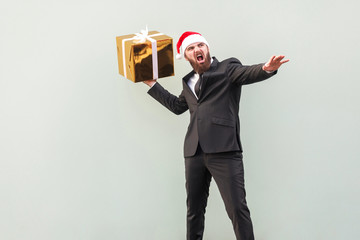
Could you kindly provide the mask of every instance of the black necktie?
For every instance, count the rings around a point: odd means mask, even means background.
[[[201,86],[202,79],[202,75],[203,74],[199,75],[199,78],[196,84],[195,85],[195,92],[198,97],[199,97],[200,90]]]

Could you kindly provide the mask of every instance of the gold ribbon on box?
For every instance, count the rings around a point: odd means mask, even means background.
[[[162,33],[158,33],[150,35],[148,35],[148,30],[147,25],[145,30],[141,30],[140,33],[135,33],[135,36],[131,38],[125,39],[122,40],[123,63],[124,75],[126,78],[127,76],[126,68],[125,53],[125,41],[128,41],[133,40],[137,43],[143,43],[147,41],[145,40],[149,40],[151,42],[152,52],[152,57],[153,75],[153,79],[158,79],[158,62],[157,47],[157,43],[155,39],[151,38],[157,36],[161,35],[165,35]]]

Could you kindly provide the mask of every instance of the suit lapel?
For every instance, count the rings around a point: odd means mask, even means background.
[[[203,95],[206,88],[206,84],[210,75],[217,69],[218,61],[215,57],[213,57],[213,61],[211,65],[210,66],[209,70],[203,73],[202,78],[203,78],[202,81],[201,87],[199,95],[199,101]]]
[[[194,70],[189,73],[184,77],[183,78],[183,89],[196,100],[198,101],[201,100],[201,97],[204,93],[205,88],[206,90],[206,84],[208,80],[209,76],[211,76],[212,73],[216,71],[218,63],[218,60],[214,57],[213,56],[213,61],[208,71],[204,72],[202,78],[203,76],[202,82],[203,80],[201,87],[198,99],[194,94],[190,88],[187,83],[188,83],[189,79],[195,74],[195,71]]]
[[[187,93],[187,94],[191,96],[196,100],[197,100],[197,98],[192,91],[188,85],[188,82],[191,77],[192,76],[196,73],[193,71],[192,71],[184,77],[183,78],[183,88]]]

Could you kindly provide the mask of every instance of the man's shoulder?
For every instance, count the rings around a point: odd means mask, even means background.
[[[187,74],[183,77],[183,81],[187,82],[195,73],[195,71],[193,70]]]
[[[233,67],[242,66],[241,62],[236,58],[235,57],[232,57],[225,59],[221,61],[218,61],[217,68],[218,69],[226,69]]]
[[[229,57],[231,58],[228,58],[224,60],[223,60],[220,62],[218,63],[225,64],[241,64],[241,63],[238,59],[234,57]]]

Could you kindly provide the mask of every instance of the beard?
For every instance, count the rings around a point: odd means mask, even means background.
[[[211,60],[210,53],[208,52],[205,57],[205,62],[200,64],[195,60],[189,59],[190,64],[193,68],[196,73],[201,74],[209,69],[211,64]]]

